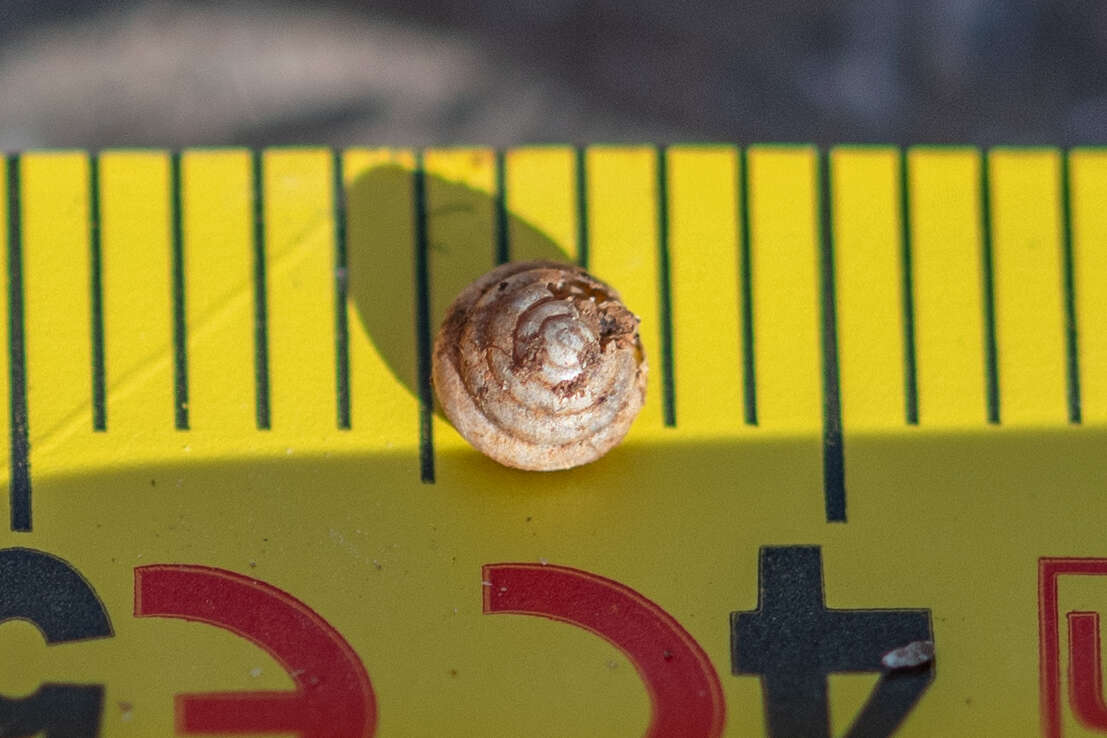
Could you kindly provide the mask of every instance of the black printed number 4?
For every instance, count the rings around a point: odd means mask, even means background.
[[[767,731],[772,738],[830,738],[826,675],[833,672],[882,672],[877,685],[845,735],[853,738],[890,736],[897,728],[935,677],[932,661],[913,669],[887,671],[882,664],[882,656],[911,642],[933,640],[929,610],[915,609],[885,610],[849,610],[827,609],[824,602],[821,551],[817,546],[763,547],[760,553],[758,610],[731,613],[732,670],[735,675],[760,675],[763,687]]]

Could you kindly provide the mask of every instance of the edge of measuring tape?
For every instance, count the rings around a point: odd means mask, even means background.
[[[131,465],[173,456],[220,458],[242,452],[404,452],[413,454],[413,472],[433,483],[436,445],[460,447],[448,426],[435,418],[430,383],[430,340],[452,283],[467,281],[495,263],[557,251],[615,285],[642,316],[654,377],[649,406],[628,441],[657,442],[702,438],[752,439],[775,431],[821,437],[827,521],[846,521],[847,432],[902,433],[913,429],[1064,428],[1107,419],[1107,389],[1095,370],[1107,363],[1107,335],[1094,321],[1107,305],[1107,289],[1092,277],[1106,263],[1107,218],[1095,211],[1107,191],[1107,149],[998,149],[897,147],[715,146],[447,150],[313,149],[146,151],[28,152],[5,161],[6,370],[12,530],[32,528],[32,476],[71,473],[125,459]],[[359,303],[371,264],[360,252],[383,241],[396,250],[378,258],[401,300],[393,306]],[[398,223],[367,222],[360,209],[366,196],[384,194]],[[236,384],[206,398],[199,388],[230,365]],[[227,268],[226,290],[198,293],[198,277]],[[233,427],[217,426],[233,390],[238,393]],[[381,323],[401,326],[414,320],[390,349]],[[379,400],[389,413],[366,424],[365,405]],[[287,422],[301,411],[298,403],[310,404],[310,421]]]

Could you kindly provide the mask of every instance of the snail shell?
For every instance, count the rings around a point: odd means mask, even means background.
[[[443,411],[456,428],[474,447],[504,465],[527,470],[567,469],[597,459],[622,439],[644,403],[647,368],[638,333],[638,319],[621,303],[617,292],[578,267],[551,262],[507,263],[482,276],[464,290],[449,307],[434,344],[433,383]]]

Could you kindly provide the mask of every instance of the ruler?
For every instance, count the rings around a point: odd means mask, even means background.
[[[350,149],[33,151],[5,158],[0,183],[0,271],[8,276],[0,310],[0,429],[11,455],[0,573],[0,722],[11,735],[589,736],[1080,735],[1106,731],[1097,613],[1107,609],[1107,502],[1107,277],[1107,149],[736,146],[435,149]],[[623,444],[594,465],[541,475],[502,468],[470,449],[433,406],[429,346],[447,305],[467,283],[499,262],[540,258],[577,262],[616,287],[639,316],[651,375],[646,406]],[[891,670],[886,654],[916,642],[934,642],[934,661]]]

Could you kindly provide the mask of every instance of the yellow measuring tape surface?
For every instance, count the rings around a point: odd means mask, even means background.
[[[767,145],[424,150],[326,149],[28,152],[1,162],[0,272],[9,276],[0,307],[0,442],[12,451],[0,557],[0,735],[561,736],[1088,735],[1106,730],[1098,616],[1107,606],[1107,150],[833,147]],[[651,372],[646,405],[625,442],[600,461],[565,473],[527,473],[502,468],[471,449],[434,408],[429,381],[429,343],[452,297],[499,261],[540,258],[577,262],[617,288],[638,316]],[[933,642],[934,659],[897,669],[897,649],[925,650]]]

